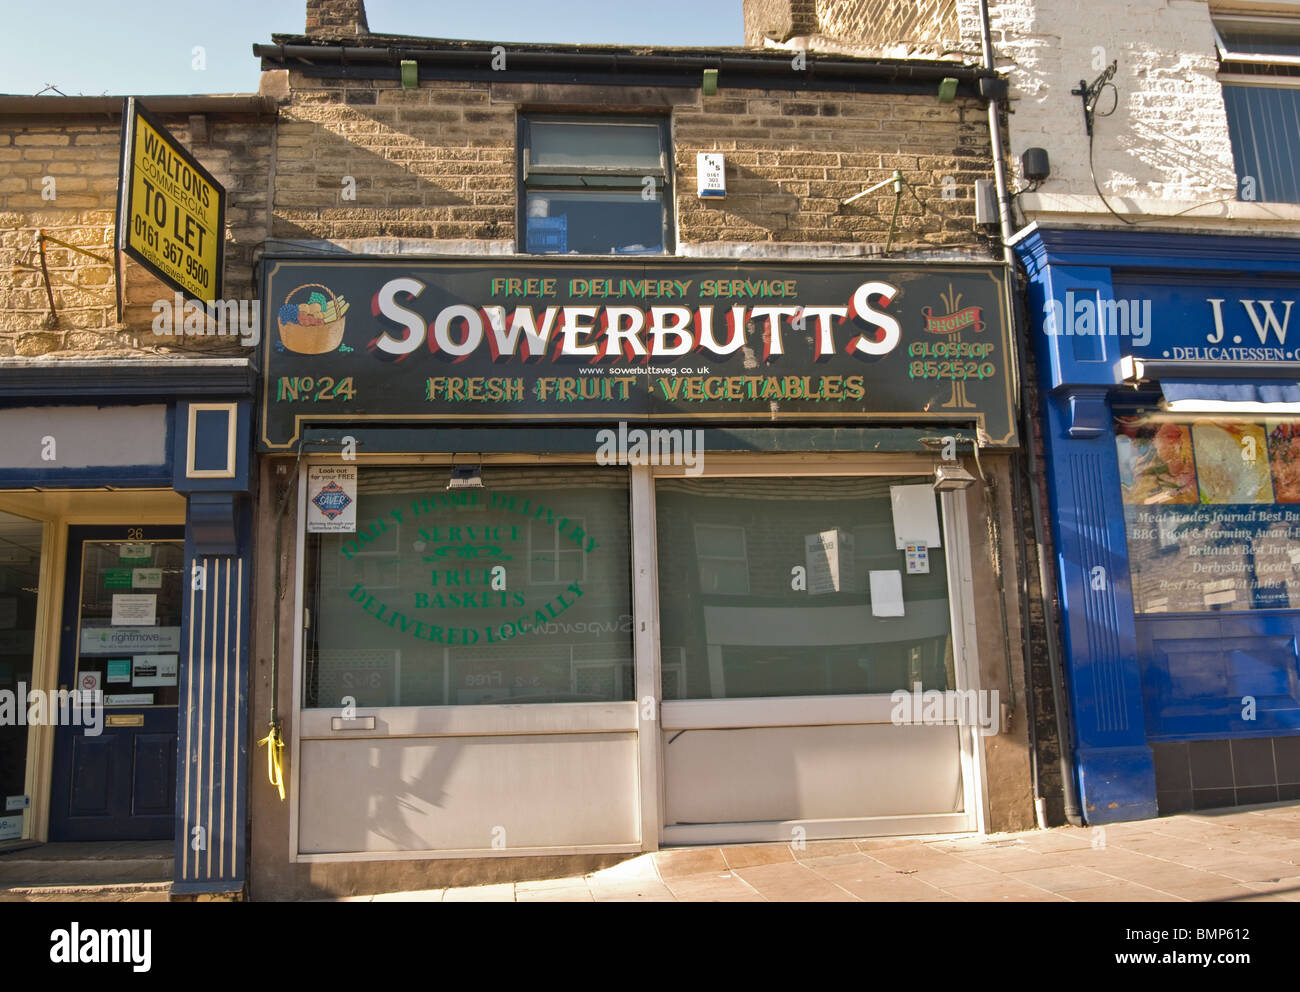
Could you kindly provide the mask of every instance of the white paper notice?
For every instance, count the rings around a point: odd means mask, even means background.
[[[356,533],[357,474],[356,466],[320,465],[308,467],[308,482],[307,531],[311,533],[334,532]]]
[[[902,588],[902,573],[898,570],[869,571],[870,596],[873,617],[904,617],[904,604]]]
[[[853,571],[854,537],[850,532],[838,529],[834,529],[805,536],[805,562],[807,570],[807,590],[810,596],[843,591],[855,591],[852,581]]]
[[[132,681],[134,687],[169,686],[177,684],[178,655],[137,655],[132,658]]]
[[[114,594],[112,598],[112,612],[111,625],[116,626],[153,626],[156,622],[156,594]]]
[[[134,568],[132,572],[132,588],[160,589],[162,585],[162,570],[157,568]]]
[[[20,839],[22,835],[23,816],[21,815],[0,817],[0,840],[7,840]]]
[[[931,485],[890,486],[890,492],[896,549],[903,550],[908,543],[922,543],[929,547],[941,547],[940,530],[935,493]]]

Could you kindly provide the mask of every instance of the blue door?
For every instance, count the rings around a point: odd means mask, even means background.
[[[82,705],[80,720],[60,721],[56,730],[50,824],[50,840],[156,840],[174,837],[178,684],[182,618],[183,527],[69,527],[58,687],[95,696],[100,707]]]

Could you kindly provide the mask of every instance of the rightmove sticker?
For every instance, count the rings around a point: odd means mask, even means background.
[[[307,533],[338,532],[354,533],[356,529],[357,466],[320,465],[308,467],[308,490]]]

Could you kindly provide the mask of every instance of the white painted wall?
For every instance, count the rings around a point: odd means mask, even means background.
[[[1235,173],[1211,21],[1211,3],[1202,0],[988,0],[998,68],[1007,70],[1012,102],[1009,136],[1017,187],[1022,184],[1020,154],[1034,145],[1048,150],[1053,173],[1037,192],[1019,198],[1027,221],[1122,228],[1096,195],[1088,165],[1088,145],[1080,98],[1071,94],[1083,78],[1091,82],[1113,58],[1120,63],[1113,81],[1119,93],[1112,116],[1096,118],[1094,161],[1098,184],[1120,214],[1146,215],[1142,226],[1243,233],[1290,233],[1300,228],[1300,206],[1237,202]],[[973,61],[980,57],[978,0],[958,0],[963,52]],[[1108,111],[1114,98],[1108,90],[1097,109]],[[1287,4],[1292,9],[1300,17],[1300,4]]]

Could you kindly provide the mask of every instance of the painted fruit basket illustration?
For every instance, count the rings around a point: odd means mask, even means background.
[[[295,288],[286,295],[284,304],[276,311],[280,338],[285,348],[293,352],[303,354],[325,354],[338,348],[343,339],[345,327],[345,315],[351,305],[324,285],[307,283]],[[304,290],[313,290],[305,302],[293,303],[293,298]]]

